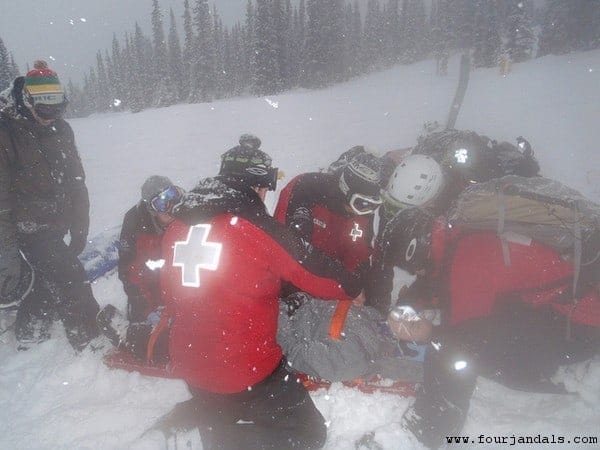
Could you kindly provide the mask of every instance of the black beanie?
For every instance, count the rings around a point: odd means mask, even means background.
[[[340,175],[339,186],[348,201],[353,194],[359,194],[373,198],[379,198],[380,194],[381,172],[381,160],[376,156],[367,152],[356,154],[344,168]]]

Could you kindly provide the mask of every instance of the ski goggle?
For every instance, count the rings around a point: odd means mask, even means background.
[[[48,120],[52,120],[60,118],[64,113],[66,109],[67,105],[67,101],[57,104],[34,104],[33,108],[38,116],[42,119]]]
[[[267,188],[272,191],[276,190],[277,182],[280,178],[280,173],[278,168],[274,167],[266,167],[254,166],[245,169],[245,178],[250,185],[262,188]]]
[[[163,191],[153,198],[150,202],[150,207],[155,211],[159,213],[164,213],[168,214],[172,213],[175,207],[181,204],[183,197],[184,193],[183,189],[176,186],[171,186]]]
[[[378,207],[383,203],[380,197],[369,197],[358,193],[354,193],[350,198],[349,205],[353,212],[358,215],[362,215],[373,214]]]

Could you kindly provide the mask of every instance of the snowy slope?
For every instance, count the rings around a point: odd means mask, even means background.
[[[363,144],[382,151],[413,145],[425,121],[445,121],[457,80],[458,58],[452,59],[448,78],[436,78],[432,61],[392,69],[321,91],[296,91],[268,98],[244,98],[197,105],[181,105],[134,114],[103,115],[71,121],[86,169],[92,207],[91,235],[120,223],[124,212],[139,198],[139,186],[152,173],[165,174],[186,188],[218,170],[219,154],[234,145],[240,133],[253,132],[263,139],[263,147],[290,178],[295,174],[323,167],[352,145]],[[139,436],[155,419],[189,396],[183,382],[148,378],[105,368],[96,354],[73,355],[59,326],[54,339],[28,352],[17,352],[10,332],[0,335],[0,425],[0,449],[164,449],[164,440],[158,435]],[[515,66],[512,74],[502,79],[494,69],[475,70],[456,126],[482,132],[495,139],[512,141],[521,134],[529,139],[536,150],[543,172],[580,190],[599,203],[600,197],[600,50],[558,57],[551,56]],[[583,380],[568,374],[572,385],[585,390],[585,397],[538,395],[514,392],[482,379],[478,385],[464,433],[494,435],[599,435],[600,361],[594,374]],[[416,441],[396,424],[409,401],[384,394],[367,395],[336,385],[328,392],[318,392],[313,397],[329,423],[328,449],[352,449],[364,433],[375,429],[375,440],[385,449],[420,448]],[[114,274],[93,284],[99,303],[124,304],[122,288]],[[267,200],[272,210],[276,197],[270,194]]]

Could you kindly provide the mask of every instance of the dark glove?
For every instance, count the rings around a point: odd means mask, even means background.
[[[309,209],[305,207],[299,207],[293,212],[292,217],[290,223],[290,228],[296,233],[300,236],[310,241],[313,231],[313,220],[312,215]]]
[[[70,239],[69,248],[76,256],[80,255],[83,251],[86,245],[87,241],[87,232],[82,230],[70,229]]]
[[[11,255],[4,255],[0,260],[0,309],[16,306],[22,301],[31,290],[33,283],[33,271],[31,267],[25,260],[18,251]]]
[[[296,311],[298,309],[307,301],[308,295],[303,292],[296,292],[282,299],[282,302],[286,304],[288,317],[291,317]]]

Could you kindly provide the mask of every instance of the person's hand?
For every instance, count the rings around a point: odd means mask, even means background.
[[[421,318],[411,306],[400,306],[391,311],[388,317],[388,324],[392,332],[397,338],[401,340],[421,343],[429,340],[432,334],[433,328],[431,321]]]
[[[366,300],[366,296],[364,290],[361,290],[360,294],[352,300],[352,302],[354,306],[362,306],[365,304]]]
[[[286,305],[287,313],[288,317],[290,317],[306,302],[308,298],[306,293],[301,292],[296,292],[280,300]]]

